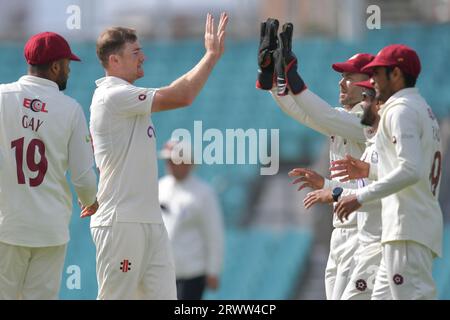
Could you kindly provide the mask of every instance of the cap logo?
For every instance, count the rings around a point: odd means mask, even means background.
[[[402,58],[398,58],[397,61],[402,62],[405,60]]]

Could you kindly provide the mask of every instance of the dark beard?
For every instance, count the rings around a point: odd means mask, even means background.
[[[371,113],[370,107],[364,109],[363,114],[361,120],[361,124],[368,126],[373,126],[375,122],[376,118],[376,116]]]
[[[60,91],[64,91],[66,89],[67,85],[68,78],[68,74],[64,72],[63,66],[61,62],[60,66],[61,68],[60,73],[58,77],[58,81],[56,81],[58,85],[58,87]]]
[[[66,88],[67,84],[67,80],[64,80],[60,81],[56,84],[58,84],[58,87],[60,91],[64,91]]]

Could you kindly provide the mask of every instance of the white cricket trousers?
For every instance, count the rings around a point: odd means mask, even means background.
[[[380,242],[364,243],[360,242],[358,248],[355,253],[355,264],[348,284],[341,298],[343,300],[370,300],[372,295],[377,274],[380,265],[382,254],[382,246]]]
[[[27,300],[53,300],[58,298],[64,263],[66,250],[66,244],[57,246],[43,247],[29,247],[13,245],[2,242],[0,242],[0,300],[24,299]]]
[[[325,282],[326,296],[327,300],[340,300],[345,289],[349,281],[354,265],[354,255],[358,245],[358,231],[356,225],[349,227],[339,227],[334,229],[331,236],[330,245],[330,251],[325,272]]]
[[[372,296],[372,300],[427,300],[436,299],[436,291],[434,282],[432,276],[432,270],[433,254],[430,248],[413,241],[393,241],[382,244],[382,257]]]
[[[91,232],[96,248],[96,268],[98,287],[98,299],[119,300],[117,299],[177,300],[174,262],[168,236],[164,224],[138,223],[113,222],[113,226],[103,227],[92,227]]]

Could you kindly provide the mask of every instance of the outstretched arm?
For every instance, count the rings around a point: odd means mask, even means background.
[[[277,94],[276,89],[272,89],[271,94],[273,98],[282,111],[298,122],[322,134],[327,136],[331,135],[327,127],[316,121],[307,114],[294,100],[290,95],[280,96]]]
[[[205,31],[205,45],[206,53],[197,65],[188,72],[173,82],[168,87],[163,87],[157,90],[153,99],[152,111],[155,112],[168,110],[186,106],[192,104],[194,100],[202,89],[215,65],[222,55],[224,51],[224,47],[226,28],[228,21],[228,14],[222,13],[220,19],[217,34],[214,29],[214,18],[209,14],[207,15]]]
[[[290,95],[295,102],[297,107],[303,110],[310,118],[313,121],[320,124],[326,131],[328,135],[333,135],[360,142],[365,142],[366,138],[364,134],[363,126],[360,122],[361,120],[356,114],[344,111],[344,109],[333,108],[322,99],[308,89],[307,89],[296,95],[290,93]]]

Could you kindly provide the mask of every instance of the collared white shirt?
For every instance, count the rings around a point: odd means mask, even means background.
[[[158,199],[158,179],[156,151],[156,131],[150,119],[153,98],[156,91],[155,89],[137,87],[120,78],[109,76],[96,81],[97,88],[93,97],[91,107],[90,129],[93,141],[95,161],[100,173],[98,196],[99,208],[96,214],[91,217],[91,227],[98,226],[111,226],[114,219],[120,222],[155,223],[162,223],[161,212]]]
[[[173,250],[177,278],[191,278],[202,275],[219,275],[222,267],[224,251],[224,229],[222,215],[217,197],[213,189],[207,184],[191,174],[184,181],[177,181],[173,176],[168,175],[160,179],[159,185],[160,189],[160,203],[163,208],[163,219],[169,235]]]
[[[441,255],[442,249],[443,217],[438,201],[439,188],[443,161],[439,129],[438,123],[431,109],[416,88],[405,88],[393,94],[382,107],[380,113],[381,118],[376,136],[376,148],[379,154],[378,181],[357,191],[357,200],[362,204],[378,199],[382,199],[382,242],[401,240],[409,240],[418,242],[428,247],[437,255]]]
[[[16,245],[33,247],[54,246],[64,244],[69,240],[69,224],[72,211],[72,197],[66,178],[67,169],[71,171],[71,178],[80,199],[84,205],[91,205],[95,200],[96,190],[96,177],[93,168],[93,159],[91,141],[85,117],[81,107],[77,102],[60,91],[56,83],[43,78],[28,75],[22,77],[16,82],[0,86],[0,241]]]

